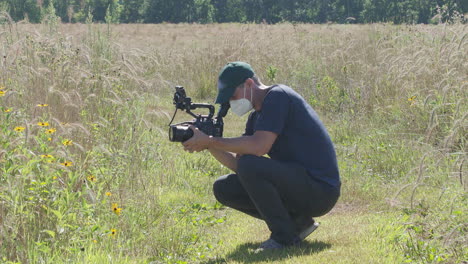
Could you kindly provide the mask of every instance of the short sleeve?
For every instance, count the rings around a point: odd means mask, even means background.
[[[277,134],[281,134],[285,126],[289,114],[290,104],[290,99],[287,93],[282,89],[278,87],[274,87],[269,91],[264,100],[261,111],[258,117],[255,130],[269,131]]]

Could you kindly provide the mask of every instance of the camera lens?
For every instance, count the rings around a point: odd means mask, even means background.
[[[187,140],[193,136],[193,131],[187,126],[170,126],[169,131],[169,137],[170,141],[177,142],[183,142]]]

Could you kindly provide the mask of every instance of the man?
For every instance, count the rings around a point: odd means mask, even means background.
[[[213,188],[216,199],[223,204],[265,221],[271,232],[270,239],[262,243],[259,249],[275,249],[298,244],[319,226],[312,218],[327,214],[336,203],[340,194],[340,181],[335,151],[329,135],[316,113],[300,95],[285,85],[266,86],[259,81],[250,65],[244,62],[228,63],[221,71],[218,80],[218,92],[216,103],[224,103],[229,102],[234,113],[241,116],[254,109],[249,116],[243,136],[232,138],[221,138],[208,136],[192,126],[194,133],[192,138],[183,143],[184,149],[190,152],[208,149],[217,160],[235,172],[221,177],[214,184]],[[262,155],[269,154],[269,158]]]

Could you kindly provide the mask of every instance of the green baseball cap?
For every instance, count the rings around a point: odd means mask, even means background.
[[[254,71],[249,64],[244,62],[239,61],[237,62],[231,62],[224,66],[219,75],[218,80],[218,94],[215,102],[220,104],[228,102],[230,97],[234,94],[236,87],[243,83],[246,79],[251,78],[255,75]]]

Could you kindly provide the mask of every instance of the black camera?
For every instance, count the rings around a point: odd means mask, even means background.
[[[186,96],[184,87],[180,86],[176,86],[173,100],[173,104],[175,105],[176,109],[172,119],[169,125],[169,140],[175,142],[183,142],[189,139],[193,136],[193,132],[189,127],[189,125],[193,125],[206,134],[215,137],[222,137],[223,131],[223,118],[226,115],[229,108],[229,103],[222,104],[217,116],[213,119],[215,108],[213,105],[207,104],[192,103],[191,98]],[[194,120],[171,125],[178,109],[186,112],[195,118]],[[194,114],[191,110],[197,109],[199,108],[207,108],[210,114],[206,115]]]

